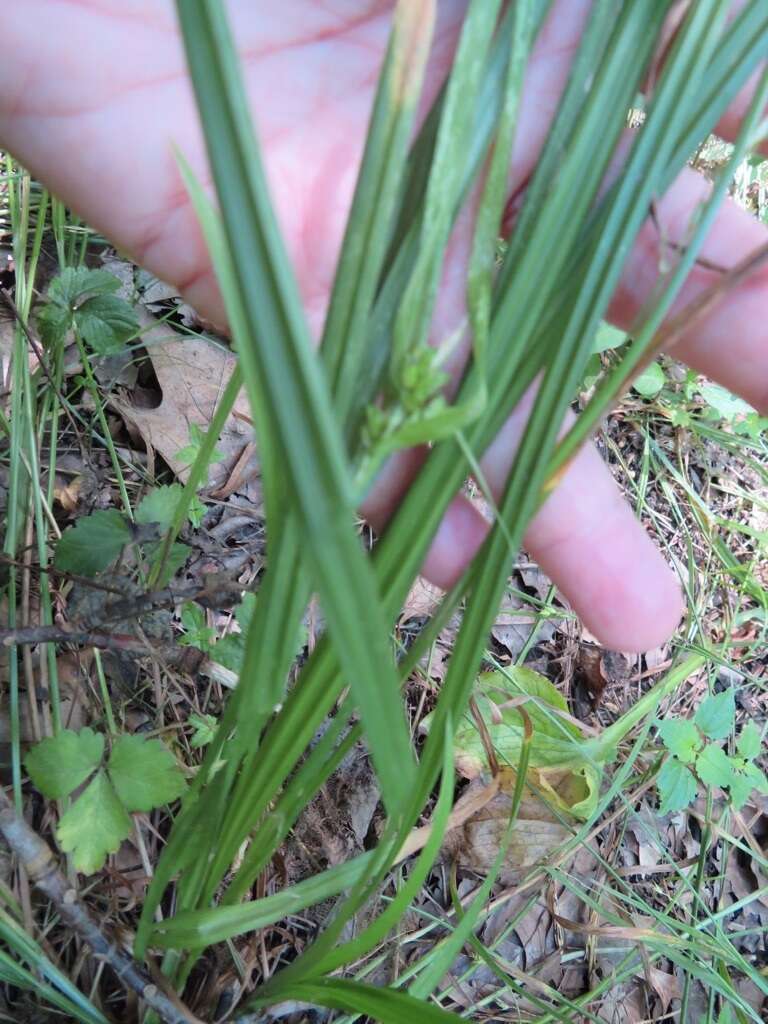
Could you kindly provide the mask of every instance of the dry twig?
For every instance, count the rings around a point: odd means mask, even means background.
[[[167,995],[161,991],[144,968],[130,957],[113,941],[105,936],[78,895],[58,868],[52,851],[16,811],[2,788],[0,788],[0,830],[10,848],[19,859],[33,883],[53,903],[64,922],[101,958],[112,968],[124,986],[136,992],[165,1024],[203,1024],[174,996]]]

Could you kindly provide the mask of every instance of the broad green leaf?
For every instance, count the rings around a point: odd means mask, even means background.
[[[730,734],[734,726],[735,710],[735,704],[733,691],[729,689],[721,693],[709,696],[702,701],[694,717],[694,722],[707,737],[713,740],[722,740]]]
[[[618,348],[627,343],[629,337],[627,333],[604,321],[600,325],[596,333],[592,349],[593,354],[598,354],[608,350]]]
[[[696,759],[696,771],[701,781],[708,785],[723,788],[730,785],[734,775],[734,768],[731,760],[721,747],[714,743],[708,743]]]
[[[729,790],[731,802],[735,810],[740,810],[749,798],[754,788],[753,782],[745,773],[738,772],[734,772],[729,783]]]
[[[94,353],[103,357],[120,351],[128,340],[139,331],[139,323],[131,307],[125,300],[113,295],[98,295],[88,299],[75,311],[74,320],[77,328],[83,340]]]
[[[176,505],[182,495],[182,488],[179,483],[152,488],[143,498],[136,509],[135,518],[138,523],[147,524],[157,524],[163,532],[169,530],[173,520]]]
[[[120,280],[108,271],[100,269],[90,269],[86,267],[67,267],[50,283],[48,295],[51,300],[70,308],[75,308],[79,302],[89,296],[106,295],[117,291],[121,285]]]
[[[742,758],[749,759],[754,759],[761,753],[762,745],[762,734],[760,728],[753,722],[749,722],[744,726],[739,735],[737,743],[737,752]]]
[[[754,763],[747,763],[742,770],[745,776],[750,780],[753,788],[758,790],[763,795],[768,794],[768,781],[764,772]]]
[[[388,1024],[456,1024],[457,1017],[433,1004],[420,1000],[400,990],[333,978],[323,978],[297,982],[288,986],[283,994],[283,998],[290,998],[336,1010]],[[256,1007],[263,1004],[258,1000],[253,1000],[247,1005]]]
[[[663,369],[657,362],[653,362],[647,367],[636,377],[632,383],[632,388],[645,398],[654,398],[661,391],[664,386],[666,379]]]
[[[54,736],[44,739],[30,750],[25,759],[25,765],[35,787],[50,799],[59,799],[73,792],[100,764],[104,747],[104,737],[87,727],[77,732],[66,729]]]
[[[105,570],[117,559],[125,545],[133,538],[124,517],[115,510],[100,510],[78,520],[75,525],[65,530],[56,547],[54,563],[58,569],[88,576],[93,576]]]
[[[40,312],[37,319],[40,336],[45,346],[52,349],[62,342],[71,326],[72,319],[71,312],[67,307],[52,303],[48,303]]]
[[[126,808],[131,811],[148,811],[158,806],[171,802],[181,796],[186,787],[184,778],[172,753],[157,739],[147,739],[134,735],[122,735],[115,742],[108,762],[107,769],[115,791]]]
[[[392,657],[389,630],[372,566],[354,531],[355,490],[339,423],[334,416],[330,386],[313,347],[297,284],[270,199],[267,180],[224,8],[198,1],[176,4],[229,248],[228,281],[223,287],[260,445],[279,456],[281,473],[278,480],[273,459],[264,484],[271,500],[283,492],[302,533],[302,553],[328,622],[328,631],[366,726],[367,739],[386,808],[399,815],[410,800],[417,770]],[[268,507],[268,529],[279,527]]]
[[[697,789],[697,781],[691,770],[674,756],[670,756],[663,765],[657,777],[657,785],[660,797],[659,813],[663,814],[684,809],[690,805],[696,795]]]
[[[737,416],[747,416],[755,412],[752,406],[742,399],[734,395],[726,389],[714,383],[706,383],[698,387],[698,391],[704,401],[718,414],[720,418],[730,422]]]
[[[581,734],[574,724],[558,716],[553,709],[567,712],[567,706],[561,693],[543,676],[525,667],[513,667],[502,672],[487,673],[479,677],[475,692],[475,700],[500,761],[514,766],[518,762],[524,733],[524,720],[517,706],[504,706],[524,694],[532,697],[522,705],[532,721],[534,733],[530,762],[533,767],[564,765],[575,759],[578,765]],[[457,767],[463,774],[472,777],[487,769],[487,759],[480,732],[472,716],[466,713],[457,730],[454,741]],[[424,719],[423,728],[429,730],[433,715]]]
[[[173,542],[167,551],[163,571],[155,577],[154,583],[161,588],[167,586],[173,576],[183,567],[189,556],[191,550],[188,545],[180,542]],[[145,546],[145,551],[154,572],[164,550],[162,542],[155,542]]]
[[[90,874],[100,869],[109,853],[114,853],[131,831],[131,819],[104,772],[100,770],[91,783],[61,818],[56,834],[63,851],[72,854],[76,869],[86,874]]]
[[[684,763],[690,763],[694,760],[696,752],[702,743],[700,734],[694,723],[690,720],[677,718],[669,718],[658,722],[658,730],[662,741],[668,750]]]

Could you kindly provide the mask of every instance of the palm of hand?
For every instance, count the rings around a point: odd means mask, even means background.
[[[178,171],[173,145],[182,151],[201,180],[208,181],[204,149],[171,0],[29,0],[4,7],[0,19],[0,141],[80,214],[151,271],[178,286],[203,315],[222,323],[223,311],[203,244]],[[319,333],[362,147],[376,79],[390,24],[392,2],[338,0],[334,3],[295,0],[286,8],[237,0],[230,8],[279,217],[314,332]],[[673,627],[680,608],[676,587],[651,545],[613,493],[605,471],[588,451],[565,480],[563,496],[551,498],[531,530],[529,545],[607,643],[623,648],[652,646]],[[539,43],[527,83],[512,174],[512,187],[529,173],[561,90],[588,1],[560,3]],[[452,507],[428,563],[431,575],[443,582],[455,575],[479,541],[483,524],[460,502]],[[435,51],[428,75],[426,95],[433,96],[449,57],[465,5],[459,0],[441,1]],[[508,436],[496,444],[485,465],[491,484],[501,488],[511,446]],[[389,512],[399,487],[396,481],[374,504],[380,517]],[[447,291],[437,316],[455,317],[460,297]],[[629,314],[641,297],[623,297]]]

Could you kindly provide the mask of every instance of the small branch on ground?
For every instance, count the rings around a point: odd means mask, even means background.
[[[2,788],[0,788],[0,830],[10,848],[19,859],[33,883],[55,906],[63,921],[101,958],[112,968],[125,987],[135,991],[165,1024],[203,1024],[174,996],[163,993],[145,969],[130,957],[113,941],[104,935],[86,907],[67,879],[59,870],[52,852],[48,846],[15,810]]]
[[[102,632],[79,629],[77,627],[42,625],[0,630],[0,646],[5,647],[34,645],[44,643],[72,643],[102,649],[119,651],[140,656],[158,655],[163,653],[163,649],[153,647],[128,634],[107,634]]]

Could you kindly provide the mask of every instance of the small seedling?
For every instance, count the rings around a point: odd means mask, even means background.
[[[699,707],[693,719],[669,718],[657,722],[659,736],[670,755],[659,772],[657,783],[661,800],[659,810],[662,814],[683,809],[692,804],[698,789],[698,783],[728,789],[731,803],[736,811],[742,807],[753,790],[768,794],[768,780],[754,761],[761,751],[762,737],[758,727],[750,721],[740,732],[734,755],[728,755],[720,744],[734,730],[735,706],[733,692],[729,690],[706,698]]]
[[[116,852],[122,841],[131,833],[131,812],[148,811],[177,799],[185,790],[185,782],[174,757],[159,740],[124,734],[115,740],[105,763],[104,758],[105,738],[88,727],[78,731],[65,730],[36,744],[26,757],[25,764],[30,777],[37,788],[50,799],[64,799],[86,782],[87,786],[61,817],[57,831],[57,837],[63,851],[72,854],[75,869],[90,874],[102,868],[108,854]]]
[[[205,437],[204,431],[196,424],[190,422],[188,432],[189,440],[188,444],[177,451],[176,458],[185,465],[192,465],[198,457],[201,448]],[[224,460],[224,454],[218,449],[214,449],[208,463],[214,463]]]
[[[193,732],[190,742],[190,746],[194,749],[199,749],[204,747],[211,743],[215,737],[218,723],[214,716],[207,714],[200,714],[194,713],[189,716],[189,725],[193,727]]]
[[[204,611],[201,606],[193,602],[186,602],[181,609],[181,620],[184,631],[179,639],[179,643],[184,646],[192,646],[204,652],[210,652],[217,639],[216,630],[207,625]]]

